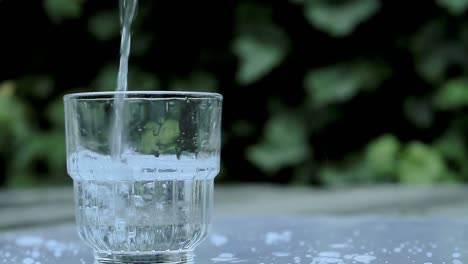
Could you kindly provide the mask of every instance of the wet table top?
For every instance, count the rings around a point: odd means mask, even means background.
[[[214,217],[213,227],[206,241],[197,248],[195,263],[202,264],[216,263],[291,264],[303,263],[312,264],[332,263],[343,264],[359,263],[382,264],[386,263],[397,264],[415,263],[424,264],[434,263],[451,264],[468,263],[468,221],[428,218],[353,217]],[[92,251],[79,240],[73,223],[54,227],[46,227],[12,231],[0,233],[0,263],[41,264],[76,264],[93,263]]]

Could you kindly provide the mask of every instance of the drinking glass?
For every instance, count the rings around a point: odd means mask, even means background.
[[[77,226],[80,237],[94,250],[96,263],[192,263],[195,249],[206,237],[210,227],[213,198],[213,182],[220,169],[220,150],[222,95],[214,93],[188,92],[105,92],[69,94],[64,97],[66,127],[67,161],[68,174],[73,178]]]

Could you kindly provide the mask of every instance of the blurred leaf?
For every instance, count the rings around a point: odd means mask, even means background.
[[[171,90],[182,91],[197,91],[212,92],[216,92],[218,87],[218,82],[216,78],[213,74],[203,71],[194,71],[186,78],[182,78],[176,79],[171,81],[169,86]]]
[[[11,101],[16,88],[16,86],[15,82],[11,81],[6,81],[1,83],[0,84],[0,125],[5,124],[9,121],[11,117],[10,113],[11,107]]]
[[[54,124],[55,128],[62,130],[63,130],[65,126],[65,122],[64,105],[62,99],[63,98],[58,98],[55,100],[49,105],[48,106],[46,111],[49,121]]]
[[[169,119],[170,120],[162,120],[159,122],[148,122],[144,127],[139,151],[143,153],[159,156],[161,153],[170,151],[175,152],[177,147],[177,140],[180,135],[180,129],[178,121]]]
[[[142,71],[134,67],[129,69],[128,76],[128,90],[157,90],[161,89],[159,81],[154,74],[147,73]],[[96,89],[100,91],[115,91],[117,84],[118,66],[111,64],[105,66],[97,75],[95,79],[91,85],[93,89]]]
[[[248,121],[246,120],[239,120],[234,122],[233,122],[230,129],[235,136],[240,137],[246,137],[250,136],[254,133],[256,126]]]
[[[315,168],[315,164],[312,162],[308,162],[295,167],[295,170],[294,170],[291,184],[296,185],[307,185],[311,183],[314,179],[316,177]]]
[[[240,60],[240,67],[237,74],[237,81],[241,84],[246,85],[254,82],[266,75],[274,68],[279,65],[286,56],[286,52],[285,48],[273,43],[260,42],[252,37],[238,37],[234,43],[234,51]]]
[[[411,48],[414,53],[418,55],[422,55],[426,52],[435,48],[440,45],[443,40],[444,42],[445,29],[446,25],[444,20],[440,19],[433,19],[428,22],[421,27],[414,35],[411,40]]]
[[[66,162],[66,148],[65,144],[66,144],[64,131],[62,128],[61,130],[51,131],[46,132],[39,140],[41,141],[43,150],[42,155],[43,158],[46,159],[52,171],[55,173],[58,171],[61,172],[65,172]],[[53,151],[51,151],[50,146],[54,146]]]
[[[455,15],[460,15],[464,13],[468,7],[468,0],[436,0],[436,3],[442,7],[446,8],[449,12]]]
[[[129,69],[128,84],[128,89],[131,90],[159,90],[162,88],[158,79],[154,74],[142,71],[137,68],[133,67],[132,69]],[[114,76],[117,77],[117,75]]]
[[[145,56],[152,46],[151,47],[154,38],[151,32],[136,32],[136,33],[132,35],[131,54],[133,57]]]
[[[429,82],[435,83],[439,83],[445,79],[448,69],[455,66],[459,67],[465,72],[468,68],[468,54],[465,48],[460,45],[448,43],[449,44],[441,45],[429,51],[420,57],[418,61],[416,62],[416,66],[420,74],[424,78]]]
[[[117,81],[118,67],[112,64],[103,67],[99,73],[97,75],[92,84],[92,89],[94,89],[100,91],[111,91],[115,90],[117,85]]]
[[[458,79],[454,79],[446,82],[441,89],[438,90],[434,97],[436,108],[443,110],[455,110],[463,107],[468,106],[468,80],[463,78]]]
[[[173,144],[177,139],[180,135],[180,131],[179,124],[178,120],[166,120],[159,129],[159,131],[156,135],[158,140],[158,144],[162,144],[164,145],[169,144]]]
[[[240,84],[245,85],[252,83],[263,77],[280,64],[286,56],[289,48],[289,40],[285,32],[274,23],[271,17],[271,8],[263,6],[258,6],[243,4],[237,10],[237,35],[234,40],[233,51],[239,59],[239,67],[236,78]]]
[[[36,132],[29,140],[28,144],[25,145],[21,148],[14,161],[14,167],[16,170],[23,171],[31,167],[31,162],[37,159],[42,158],[47,161],[50,166],[55,169],[64,168],[66,159],[65,154],[65,138],[64,133],[54,132],[50,132],[46,133]],[[51,146],[54,146],[53,151],[51,151]]]
[[[450,180],[452,176],[447,168],[441,155],[429,146],[419,142],[412,142],[407,145],[403,151],[397,167],[399,177],[401,182],[407,184],[431,184],[446,180]]]
[[[460,22],[460,29],[459,34],[461,43],[466,47],[468,46],[468,22],[463,21],[465,22]]]
[[[404,108],[405,116],[416,126],[420,128],[428,128],[433,124],[434,114],[430,104],[429,100],[423,98],[411,97],[407,97],[404,102]]]
[[[362,158],[363,157],[358,156],[349,160],[341,167],[328,165],[323,167],[319,170],[319,176],[322,181],[325,185],[337,186],[341,185],[360,184],[374,183],[376,180],[375,175],[368,165]]]
[[[411,47],[415,60],[415,65],[418,72],[427,82],[439,84],[445,79],[450,69],[456,69],[461,71],[459,72],[468,72],[468,53],[462,43],[460,42],[452,36],[448,36],[447,32],[455,31],[452,25],[441,19],[434,19],[425,25],[416,33],[411,42]]]
[[[365,158],[371,169],[376,173],[376,177],[380,175],[387,177],[394,177],[395,175],[398,156],[401,147],[400,143],[396,137],[392,135],[387,134],[377,138],[370,142],[367,147],[366,152],[366,156]]]
[[[318,0],[306,0],[304,9],[305,15],[309,22],[317,28],[335,37],[342,37],[348,35],[354,31],[358,26],[360,24],[368,19],[378,11],[381,5],[379,0],[350,0],[340,1]]]
[[[46,12],[49,17],[53,22],[58,23],[66,19],[74,18],[78,18],[81,14],[82,10],[83,0],[44,0],[43,5],[44,3],[44,8]]]
[[[307,110],[308,114],[306,115],[308,128],[315,133],[319,133],[328,126],[334,123],[339,121],[341,118],[341,113],[339,109],[330,107],[331,108],[315,108],[313,104],[306,105],[310,108]]]
[[[30,133],[29,125],[26,114],[25,106],[15,95],[17,87],[16,83],[13,81],[6,81],[0,84],[0,136],[3,134],[9,134],[13,135],[13,140],[9,140],[9,144],[18,142],[22,142],[27,139]]]
[[[53,78],[51,76],[41,75],[28,75],[21,78],[17,81],[18,92],[29,97],[33,97],[39,99],[45,99],[50,96],[53,91],[55,83]]]
[[[468,153],[466,147],[466,141],[462,133],[465,133],[458,127],[451,127],[445,134],[438,139],[434,144],[435,149],[442,155],[449,164],[451,164],[451,168],[457,173],[456,178],[465,180],[466,182],[468,175],[468,163],[466,162],[468,159]]]
[[[468,169],[466,161],[468,157],[466,147],[466,143],[464,138],[461,134],[459,129],[451,129],[437,140],[434,145],[436,150],[444,157],[448,159],[456,162],[460,166],[464,166]]]
[[[389,71],[388,67],[382,64],[363,61],[358,61],[356,62],[339,64],[325,68],[309,72],[305,78],[305,84],[306,90],[313,103],[320,106],[332,103],[344,102],[349,100],[359,93],[360,90],[367,90],[377,88],[389,75]]]
[[[119,16],[116,10],[108,11],[103,11],[94,15],[94,16],[89,19],[88,24],[88,30],[100,41],[108,41],[117,36],[119,36],[120,30]]]
[[[21,173],[15,172],[7,178],[6,184],[8,188],[18,188],[31,187],[35,187],[39,184],[38,180],[34,178],[34,174],[31,174],[23,172]]]
[[[272,174],[285,167],[298,164],[304,161],[310,156],[311,152],[309,145],[305,128],[303,122],[292,115],[282,114],[278,114],[271,117],[264,129],[264,138],[258,144],[251,146],[247,149],[247,158],[255,165],[266,173]]]

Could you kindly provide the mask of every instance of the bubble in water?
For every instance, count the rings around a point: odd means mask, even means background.
[[[212,203],[211,198],[205,190],[210,190],[214,180],[194,180],[188,181],[160,180],[152,181],[131,181],[108,183],[110,182],[83,181],[78,183],[78,191],[86,192],[88,188],[99,191],[101,185],[114,190],[108,197],[103,198],[98,195],[99,199],[90,200],[89,206],[79,208],[77,219],[80,235],[89,243],[103,251],[111,249],[115,251],[137,250],[143,252],[171,250],[181,250],[184,245],[197,245],[206,235],[209,218],[204,217],[212,209],[206,205]],[[193,194],[198,192],[198,199],[192,200]],[[175,197],[178,203],[173,202]]]
[[[134,203],[136,207],[140,207],[140,208],[145,206],[146,203],[145,202],[143,199],[143,197],[139,195],[134,195],[133,198]]]

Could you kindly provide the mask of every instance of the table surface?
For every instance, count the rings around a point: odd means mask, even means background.
[[[216,184],[214,192],[214,213],[225,216],[277,216],[279,211],[281,215],[296,216],[333,215],[347,216],[366,215],[371,214],[376,215],[450,217],[457,219],[463,218],[468,220],[468,185],[413,186],[389,185],[355,186],[357,187],[319,189],[315,188],[294,186],[283,186],[264,184],[242,184],[228,185]],[[0,231],[4,230],[69,222],[73,221],[75,213],[73,198],[73,190],[70,186],[19,190],[0,190]]]
[[[285,264],[324,264],[328,263],[345,264],[351,263],[378,264],[384,263],[399,264],[413,263],[426,264],[432,263],[453,264],[468,263],[468,221],[434,218],[384,217],[380,216],[356,217],[214,217],[212,230],[204,243],[197,248],[195,263],[201,264],[220,263]],[[74,224],[65,224],[60,226],[35,228],[0,233],[0,263],[41,264],[93,264],[92,251],[79,240]]]

